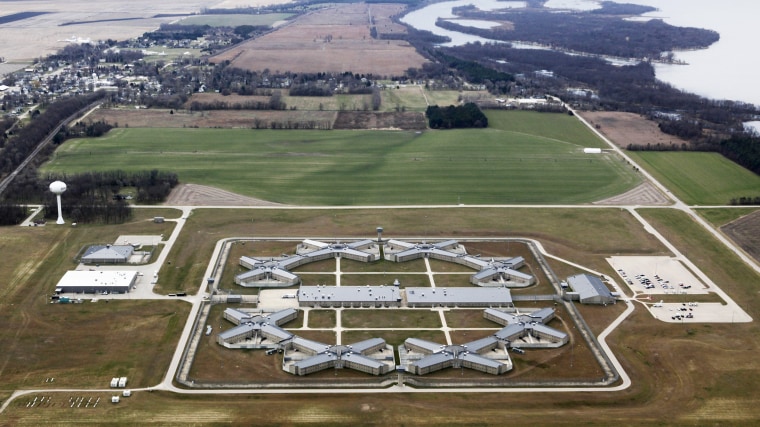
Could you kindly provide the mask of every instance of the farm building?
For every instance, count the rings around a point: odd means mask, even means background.
[[[138,277],[136,271],[67,271],[56,286],[56,293],[127,293],[135,283]]]
[[[130,245],[112,245],[95,245],[88,247],[84,254],[81,258],[81,262],[87,264],[120,264],[127,263],[134,252],[134,246]]]
[[[460,264],[478,271],[470,277],[470,283],[479,286],[486,287],[490,286],[497,287],[505,286],[512,287],[525,287],[535,283],[535,279],[532,275],[516,271],[525,265],[524,257],[518,257],[503,259],[484,259],[467,254],[466,249],[455,240],[450,240],[437,243],[413,243],[390,239],[384,247],[384,256],[386,260],[396,262],[403,262],[421,258],[428,258]]]
[[[300,306],[319,307],[391,307],[400,306],[402,299],[400,293],[399,287],[395,286],[319,286],[301,286],[297,293],[298,300]]]
[[[611,292],[603,282],[598,277],[587,274],[579,274],[567,278],[567,283],[573,292],[566,292],[566,298],[579,301],[584,304],[602,304],[600,305],[614,304],[619,294]]]
[[[295,375],[306,375],[326,369],[333,368],[337,369],[346,368],[353,369],[373,375],[383,375],[391,371],[395,366],[395,360],[392,349],[388,347],[384,340],[380,338],[372,338],[349,345],[336,345],[332,346],[298,337],[296,337],[288,342],[283,360],[283,370]]]
[[[452,306],[465,307],[512,307],[513,303],[510,290],[504,287],[496,288],[492,287],[484,288],[462,288],[458,287],[452,288],[406,287],[406,298],[408,307],[432,307],[439,306],[448,307]]]

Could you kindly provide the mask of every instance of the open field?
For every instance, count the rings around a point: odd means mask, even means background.
[[[25,12],[49,12],[45,14],[5,24],[0,27],[0,56],[11,62],[30,61],[45,55],[53,53],[65,46],[64,40],[74,35],[93,40],[104,40],[109,39],[122,40],[142,35],[159,27],[161,23],[173,21],[176,17],[154,18],[158,15],[185,14],[196,12],[207,5],[207,1],[195,0],[186,1],[170,0],[158,2],[143,0],[137,0],[128,2],[107,0],[95,2],[80,0],[61,2],[33,2],[18,0],[8,0],[2,2],[0,13],[4,15]],[[61,24],[83,22],[84,23],[72,25]]]
[[[349,71],[354,73],[393,76],[401,75],[410,67],[418,68],[427,61],[407,42],[398,40],[375,40],[370,35],[370,19],[386,22],[383,26],[378,25],[378,32],[400,32],[387,18],[402,11],[405,6],[397,4],[357,4],[340,4],[311,12],[267,35],[245,42],[211,58],[209,62],[216,63],[229,60],[233,66],[245,69],[258,70],[266,69],[295,72],[310,72],[325,71],[340,72]]]
[[[756,197],[760,188],[760,177],[716,153],[684,152],[627,152],[631,157],[687,204],[702,205],[728,205],[731,199],[745,196]]]
[[[98,121],[102,120],[119,127],[128,128],[235,128],[253,129],[259,122],[259,126],[268,127],[269,123],[276,122],[282,123],[295,122],[303,123],[310,122],[330,124],[334,123],[337,112],[333,111],[263,110],[225,110],[203,111],[176,110],[172,115],[171,110],[99,109],[88,116],[88,120]]]
[[[598,130],[620,147],[625,149],[629,144],[645,146],[650,145],[654,146],[658,144],[665,145],[675,145],[680,146],[683,144],[690,145],[689,141],[681,139],[675,136],[666,134],[660,131],[656,122],[648,120],[640,115],[632,113],[600,111],[593,112],[587,111],[582,111],[578,113],[590,123],[597,126]]]
[[[751,423],[760,416],[758,407],[756,357],[760,342],[757,324],[665,325],[652,319],[647,312],[637,309],[610,339],[615,352],[634,379],[633,387],[623,392],[558,394],[490,393],[463,394],[427,393],[408,395],[334,395],[180,396],[161,393],[139,393],[117,406],[99,404],[96,410],[55,409],[55,415],[45,408],[28,409],[24,398],[14,402],[2,416],[12,424],[36,424],[52,419],[74,423],[95,422],[108,418],[112,423],[133,424],[136,420],[162,422],[256,422],[265,411],[271,423],[290,423],[310,421],[336,422],[439,423],[462,423],[503,417],[507,407],[511,421],[575,425],[581,416],[586,424],[605,425],[617,421],[623,424],[646,424]],[[434,210],[391,210],[297,211],[195,210],[170,257],[183,273],[163,276],[162,280],[199,284],[213,245],[218,238],[243,234],[308,236],[310,231],[319,230],[322,235],[371,236],[377,223],[399,235],[421,235],[432,221],[438,228],[425,232],[431,236],[452,234],[444,230],[455,230],[462,235],[517,235],[539,238],[550,252],[611,275],[604,259],[609,254],[648,254],[667,253],[626,212],[615,209],[448,209]],[[760,315],[760,303],[753,285],[760,279],[680,213],[662,209],[643,210],[647,218],[756,318]],[[43,236],[38,245],[29,244],[29,235],[75,230],[71,228],[3,229],[4,253],[15,254],[38,249],[53,236]],[[603,325],[619,313],[620,307],[580,307],[588,323]],[[277,359],[242,351],[233,373],[262,363],[280,370]],[[541,375],[550,363],[571,367],[571,360],[566,351],[563,359],[519,361],[520,367],[532,367],[533,375]],[[346,341],[359,341],[367,332],[345,333]],[[46,263],[34,270],[43,277],[54,273]],[[18,313],[16,306],[3,306],[10,317]],[[437,336],[418,336],[440,342],[444,338],[440,331]],[[455,341],[464,340],[463,331],[453,331]],[[52,394],[55,402],[67,401],[68,397]],[[531,357],[539,357],[543,351],[531,351]],[[209,366],[222,367],[211,358]],[[549,261],[556,272],[559,264]],[[319,320],[329,327],[330,319]],[[568,409],[578,416],[567,417]],[[43,252],[36,258],[48,260]],[[229,361],[219,372],[226,372]],[[26,341],[15,345],[30,346]]]
[[[755,212],[745,216],[722,227],[721,230],[729,236],[743,249],[752,257],[756,260],[760,262],[760,212]]]
[[[174,224],[155,224],[147,219],[159,210],[148,209],[135,211],[136,219],[120,226],[81,225],[75,228],[50,225],[42,227],[4,227],[0,235],[0,251],[4,259],[0,271],[6,279],[0,286],[0,323],[10,326],[0,329],[0,382],[2,388],[106,387],[112,376],[127,376],[133,386],[149,386],[162,379],[191,306],[179,301],[109,301],[101,298],[97,303],[90,302],[91,295],[81,304],[49,304],[49,297],[64,272],[77,266],[72,259],[85,244],[111,242],[121,234],[150,234],[169,233]],[[46,378],[55,378],[53,383],[45,383]]]
[[[61,146],[43,172],[67,171],[158,169],[177,172],[181,181],[214,186],[239,194],[279,203],[313,205],[572,203],[590,202],[623,192],[639,183],[641,179],[615,154],[589,155],[583,153],[582,147],[599,145],[599,140],[571,116],[533,113],[492,111],[488,113],[493,129],[432,131],[422,133],[383,131],[285,131],[229,129],[153,129],[117,128],[102,138],[72,140]]]
[[[292,14],[278,13],[272,13],[268,14],[223,14],[197,15],[184,18],[176,23],[183,25],[206,25],[214,27],[222,27],[220,26],[234,27],[243,25],[262,26],[271,26],[292,16]]]

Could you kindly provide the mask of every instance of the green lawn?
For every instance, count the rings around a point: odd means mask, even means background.
[[[757,197],[760,193],[760,177],[716,153],[686,152],[629,152],[628,154],[638,163],[649,171],[678,197],[686,203],[696,205],[724,205],[729,204],[731,199],[746,196]]]
[[[119,169],[128,170],[160,169],[177,172],[181,181],[214,186],[238,193],[281,203],[305,205],[527,204],[587,203],[623,192],[639,183],[639,178],[615,154],[585,155],[581,148],[596,145],[597,139],[570,116],[554,114],[489,112],[489,120],[496,126],[486,129],[431,131],[420,133],[400,131],[293,131],[230,129],[115,129],[103,138],[70,140],[60,147],[42,172],[76,172]]]

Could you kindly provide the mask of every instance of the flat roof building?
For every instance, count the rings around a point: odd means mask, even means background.
[[[491,287],[481,288],[460,288],[462,287],[447,288],[411,287],[406,289],[406,300],[409,307],[459,306],[460,307],[512,307],[513,303],[510,290],[504,287],[496,288]]]
[[[348,368],[374,375],[383,375],[391,371],[395,366],[395,360],[393,353],[382,338],[373,338],[348,345],[329,345],[297,337],[290,341],[283,359],[283,370],[301,376],[331,368]]]
[[[73,270],[65,273],[56,286],[56,292],[61,293],[127,293],[135,283],[137,279],[137,271],[87,271]]]
[[[523,257],[518,257],[502,259],[485,259],[467,254],[466,249],[455,240],[449,240],[437,243],[414,243],[391,239],[386,244],[384,248],[384,256],[386,260],[397,262],[403,262],[421,258],[430,258],[460,264],[478,271],[470,277],[470,283],[483,287],[499,287],[503,286],[514,287],[525,287],[535,283],[535,276],[517,271],[526,264]]]
[[[267,315],[259,314],[254,314],[233,308],[227,308],[224,312],[223,317],[237,326],[218,334],[217,339],[218,344],[228,348],[277,348],[281,342],[291,339],[294,335],[278,327],[295,319],[298,315],[298,310],[291,308],[278,311]]]
[[[492,335],[460,345],[446,345],[415,338],[408,338],[399,348],[401,366],[408,372],[417,375],[423,375],[447,368],[468,368],[495,375],[499,375],[511,370],[513,366],[507,350],[511,348],[529,347],[536,348],[555,348],[566,344],[570,338],[567,334],[544,325],[554,317],[554,309],[545,308],[526,314],[512,314],[493,309],[487,309],[483,312],[485,318],[507,326]]]
[[[297,293],[298,300],[300,306],[319,307],[395,307],[400,305],[402,300],[399,287],[395,286],[329,286],[320,285],[316,286],[301,286]]]
[[[344,258],[362,262],[372,262],[379,259],[379,248],[376,242],[368,239],[349,243],[328,243],[307,239],[297,246],[296,255],[271,258],[267,260],[244,256],[240,258],[239,265],[252,270],[235,276],[235,283],[245,287],[286,287],[300,284],[300,277],[290,271],[302,265],[332,258]]]

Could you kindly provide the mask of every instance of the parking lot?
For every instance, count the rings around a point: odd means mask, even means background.
[[[631,257],[611,257],[607,259],[622,280],[632,291],[635,299],[643,304],[657,320],[670,323],[712,323],[747,322],[752,320],[740,307],[732,303],[726,304],[718,302],[696,302],[689,296],[704,295],[714,291],[701,281],[677,259],[670,257],[657,257],[633,256]],[[668,296],[669,302],[664,302],[660,297]],[[673,295],[677,295],[679,302],[673,302]]]

